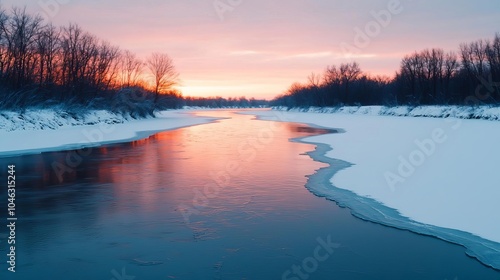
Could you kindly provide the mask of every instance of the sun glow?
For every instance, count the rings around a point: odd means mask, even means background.
[[[233,97],[242,97],[262,99],[272,99],[282,88],[273,84],[245,83],[238,84],[223,82],[217,83],[213,81],[209,82],[196,81],[187,83],[184,85],[176,87],[182,92],[184,96],[197,97],[215,97],[217,96],[226,98]]]

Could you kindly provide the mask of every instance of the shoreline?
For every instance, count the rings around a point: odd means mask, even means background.
[[[135,120],[116,124],[109,124],[101,123],[93,125],[77,125],[73,126],[47,130],[0,131],[0,138],[4,139],[2,145],[5,150],[0,150],[0,156],[5,158],[37,154],[49,152],[59,152],[98,147],[108,145],[126,143],[144,139],[159,133],[191,126],[206,124],[217,121],[217,118],[198,116],[194,116],[191,112],[184,110],[176,110],[174,111],[163,111],[155,118]],[[44,141],[37,142],[38,138],[45,138]],[[139,126],[140,130],[134,129]],[[66,138],[62,140],[57,137]],[[52,144],[53,141],[60,142]]]
[[[349,209],[352,215],[360,219],[401,230],[408,230],[415,233],[440,239],[446,242],[463,246],[466,254],[470,257],[474,258],[484,265],[500,272],[500,250],[492,248],[499,243],[497,243],[466,232],[420,223],[403,216],[395,209],[385,206],[381,203],[373,199],[357,195],[351,191],[338,188],[331,184],[330,179],[338,172],[352,165],[339,159],[332,159],[326,156],[326,153],[333,149],[327,144],[304,140],[310,137],[290,139],[292,141],[307,144],[311,144],[315,146],[315,150],[307,153],[313,160],[327,164],[330,166],[317,170],[314,174],[309,177],[305,187],[316,196],[324,198],[334,202],[340,207]],[[498,256],[494,259],[489,259],[489,255]]]
[[[446,228],[416,221],[404,216],[396,209],[384,205],[384,203],[372,198],[356,194],[354,191],[337,187],[332,183],[332,178],[339,172],[353,166],[355,164],[336,158],[332,158],[326,155],[334,149],[330,144],[317,141],[310,139],[318,136],[309,136],[290,139],[290,141],[314,145],[316,149],[307,153],[313,160],[327,164],[328,166],[318,170],[308,178],[307,182],[305,187],[316,196],[324,198],[334,202],[340,207],[349,209],[352,215],[363,220],[402,230],[407,230],[417,234],[428,236],[442,240],[446,242],[459,245],[464,247],[466,255],[477,260],[482,264],[497,271],[500,271],[500,243],[486,239],[468,232],[455,229]],[[300,123],[314,127],[324,129],[334,129],[340,132],[345,131],[342,129],[328,127],[294,119],[290,122]],[[281,121],[267,118],[262,116],[251,113],[256,119],[264,121]]]
[[[279,111],[309,113],[334,114],[357,115],[380,116],[409,117],[434,118],[454,118],[466,120],[477,120],[500,121],[500,107],[487,105],[475,106],[443,105],[408,106],[388,106],[374,105],[372,106],[352,106],[330,107],[294,107],[290,108],[281,106],[270,107],[273,110]]]

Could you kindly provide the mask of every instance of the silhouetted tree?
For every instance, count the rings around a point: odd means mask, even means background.
[[[4,74],[5,80],[14,88],[19,90],[22,86],[33,82],[35,78],[35,68],[37,63],[36,58],[36,37],[41,27],[42,18],[38,16],[32,16],[26,13],[26,9],[13,8],[11,16],[7,18],[3,24],[1,24],[2,32],[6,45],[6,52],[3,60],[5,64]]]
[[[166,54],[158,53],[154,53],[147,59],[147,66],[151,73],[153,78],[153,90],[156,94],[155,99],[155,104],[157,101],[160,93],[165,92],[178,83],[178,75],[173,64],[173,60]]]
[[[335,94],[340,92],[341,82],[341,78],[340,73],[335,65],[327,66],[327,67],[323,76],[323,83],[325,99],[325,106],[333,106],[337,102]]]
[[[340,78],[344,87],[345,87],[345,99],[344,97],[345,102],[349,102],[350,95],[349,94],[349,87],[351,83],[357,80],[361,73],[358,63],[355,62],[351,63],[341,64],[339,72],[340,72]]]
[[[58,68],[60,45],[60,33],[58,29],[51,24],[49,24],[42,27],[36,38],[37,48],[37,54],[39,58],[38,75],[38,83],[39,87],[43,87],[47,86],[52,85],[58,80]]]
[[[0,87],[4,98],[0,102],[0,107],[6,108],[10,106],[19,108],[42,103],[46,101],[54,102],[57,96],[60,102],[74,103],[87,106],[111,106],[123,99],[114,97],[125,93],[119,87],[131,87],[127,100],[134,96],[131,92],[140,93],[140,97],[153,98],[159,102],[157,108],[178,107],[182,102],[182,95],[171,88],[176,81],[177,77],[170,58],[166,55],[153,55],[150,61],[156,77],[155,94],[138,87],[143,64],[132,52],[121,53],[119,48],[85,31],[75,23],[61,28],[43,22],[40,16],[28,14],[25,9],[13,8],[8,12],[0,8]],[[117,106],[133,110],[140,107],[141,115],[152,110],[145,99],[141,99],[146,106]],[[160,91],[167,94],[159,100],[158,95]]]
[[[135,54],[127,50],[128,51],[123,52],[121,58],[121,82],[122,86],[126,87],[137,86],[139,82],[139,78],[142,73],[144,64],[141,60],[137,58]]]

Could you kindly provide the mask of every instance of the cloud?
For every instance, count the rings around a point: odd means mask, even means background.
[[[252,55],[261,54],[262,52],[250,50],[244,50],[240,51],[233,51],[229,54],[232,55],[239,56],[243,56]]]
[[[315,52],[313,53],[305,53],[297,54],[287,57],[290,58],[316,58],[331,57],[333,54],[330,52]]]
[[[375,54],[368,54],[346,53],[341,53],[326,51],[322,52],[301,53],[295,54],[275,57],[274,59],[279,60],[309,60],[322,59],[329,58],[333,60],[352,59],[369,59],[379,57]]]

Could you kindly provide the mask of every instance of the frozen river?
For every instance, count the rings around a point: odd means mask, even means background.
[[[229,111],[210,111],[197,114],[225,119],[218,122],[159,133],[145,140],[77,151],[57,152],[0,159],[2,178],[6,177],[7,165],[15,163],[17,179],[17,213],[16,274],[8,272],[5,263],[7,230],[0,231],[2,263],[1,279],[136,279],[442,279],[500,279],[500,273],[467,256],[463,247],[432,238],[360,220],[331,201],[315,196],[305,188],[309,176],[328,165],[313,161],[306,153],[315,149],[313,145],[292,142],[288,139],[331,132],[296,124],[253,120],[252,116],[239,115]],[[2,209],[6,209],[7,191],[1,191]],[[5,221],[6,212],[2,210],[1,220]]]

